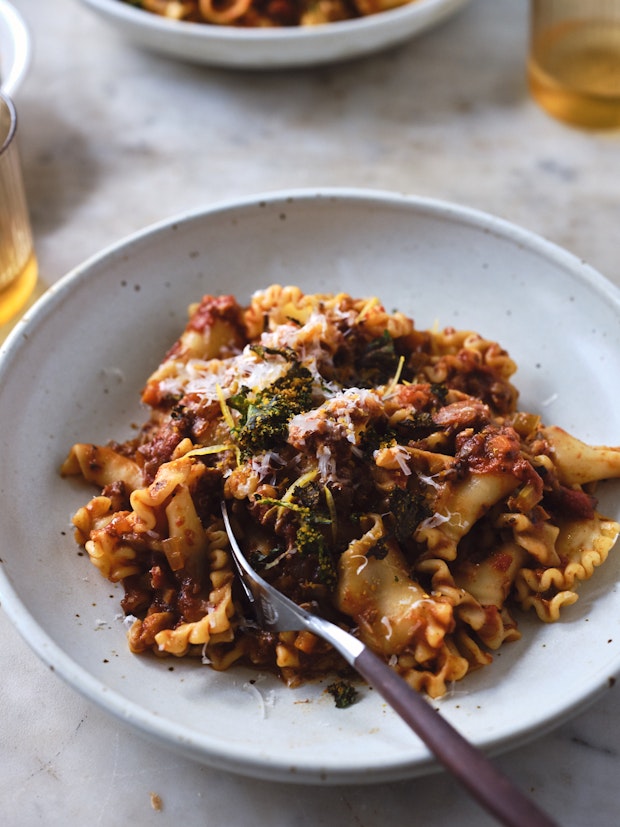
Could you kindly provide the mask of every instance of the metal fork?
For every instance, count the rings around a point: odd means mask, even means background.
[[[330,643],[359,674],[371,684],[430,749],[436,757],[486,810],[508,827],[558,827],[557,823],[544,813],[489,761],[487,757],[462,736],[426,700],[392,669],[359,640],[336,625],[300,607],[269,584],[253,570],[238,545],[231,524],[226,503],[222,499],[221,510],[235,565],[240,577],[241,584],[255,614],[258,625],[265,630],[278,631],[307,630]]]

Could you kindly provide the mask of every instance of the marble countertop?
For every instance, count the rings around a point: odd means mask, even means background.
[[[500,215],[570,249],[620,286],[617,228],[620,224],[620,133],[584,133],[553,121],[529,99],[524,78],[527,18],[526,0],[475,0],[439,27],[395,50],[340,66],[262,74],[220,70],[188,65],[136,49],[75,0],[40,3],[12,0],[30,27],[35,47],[31,71],[17,94],[21,148],[43,289],[93,253],[150,223],[224,199],[278,189],[323,186],[357,186],[399,191],[453,201]],[[322,788],[255,781],[207,768],[155,747],[68,688],[43,665],[0,611],[0,766],[0,818],[6,827],[156,825],[174,821],[187,825],[377,827],[392,823],[478,827],[493,823],[445,773],[388,784]],[[617,823],[620,806],[620,697],[617,685],[581,714],[534,741],[497,757],[497,764],[565,827],[607,827]]]

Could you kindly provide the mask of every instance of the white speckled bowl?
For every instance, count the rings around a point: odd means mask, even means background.
[[[468,0],[417,0],[409,5],[359,19],[309,27],[260,28],[253,29],[185,22],[166,18],[116,0],[80,0],[135,44],[183,60],[225,67],[251,69],[277,69],[317,65],[356,58],[397,45],[434,26],[460,9]]]
[[[137,402],[143,382],[184,325],[187,305],[206,292],[234,292],[244,303],[255,289],[273,282],[296,283],[310,291],[348,291],[358,296],[379,295],[388,308],[399,308],[413,316],[419,329],[437,324],[473,329],[501,342],[517,361],[522,406],[594,443],[620,443],[620,291],[578,259],[533,234],[485,214],[444,203],[368,191],[332,190],[273,194],[215,206],[149,228],[86,262],[50,289],[0,348],[0,600],[19,631],[49,667],[91,700],[147,736],[213,766],[262,778],[314,783],[372,782],[405,777],[438,769],[427,749],[373,691],[363,690],[358,704],[338,711],[320,684],[292,690],[267,677],[252,687],[246,668],[217,673],[199,664],[130,655],[119,615],[120,590],[102,579],[86,557],[78,555],[69,524],[70,516],[93,492],[77,480],[60,480],[58,469],[73,442],[125,438],[146,415]],[[541,624],[531,616],[519,618],[523,639],[504,646],[491,665],[467,677],[436,706],[464,735],[489,752],[505,750],[556,726],[604,691],[620,668],[620,554],[618,549],[580,590],[580,599],[557,624]],[[620,485],[601,486],[601,511],[620,519]]]
[[[4,0],[0,0],[0,90],[10,97],[14,97],[16,92],[25,76],[30,64],[31,56],[31,43],[29,31],[22,17],[12,5]]]

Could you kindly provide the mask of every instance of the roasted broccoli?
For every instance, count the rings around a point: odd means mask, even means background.
[[[317,572],[316,576],[319,582],[330,588],[335,587],[337,580],[337,573],[333,558],[323,535],[319,529],[308,521],[303,521],[296,532],[296,546],[301,554],[314,556],[317,561]]]
[[[400,542],[410,539],[421,521],[429,515],[428,508],[424,499],[421,495],[414,495],[407,489],[396,487],[389,494],[389,507],[393,517],[393,532],[396,539]]]
[[[342,680],[338,680],[327,686],[327,691],[334,699],[336,707],[341,709],[346,708],[354,704],[358,696],[358,691],[352,684],[347,681]]]
[[[297,362],[293,362],[285,374],[263,390],[256,393],[245,387],[228,400],[228,405],[241,413],[241,421],[237,428],[236,439],[243,456],[247,457],[264,450],[273,449],[276,444],[286,439],[288,422],[294,416],[312,408],[312,392],[313,378],[310,372]]]

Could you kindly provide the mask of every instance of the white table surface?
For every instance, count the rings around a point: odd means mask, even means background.
[[[17,93],[21,148],[43,286],[50,284],[90,255],[147,224],[224,199],[270,190],[322,186],[356,186],[395,190],[454,201],[495,213],[565,246],[620,285],[620,133],[583,133],[551,120],[529,99],[523,75],[528,11],[525,0],[475,0],[449,22],[393,51],[345,65],[262,75],[186,65],[136,49],[75,0],[12,0],[29,25],[35,45],[31,73]],[[443,773],[404,782],[348,787],[310,787],[254,781],[201,766],[150,744],[74,692],[44,666],[0,611],[0,822],[7,827],[62,827],[177,824],[243,827],[380,827],[391,824],[480,826],[494,823]],[[526,746],[503,754],[496,763],[566,827],[609,827],[620,822],[620,693],[615,687],[577,717]],[[160,796],[161,809],[154,809],[152,795]]]

